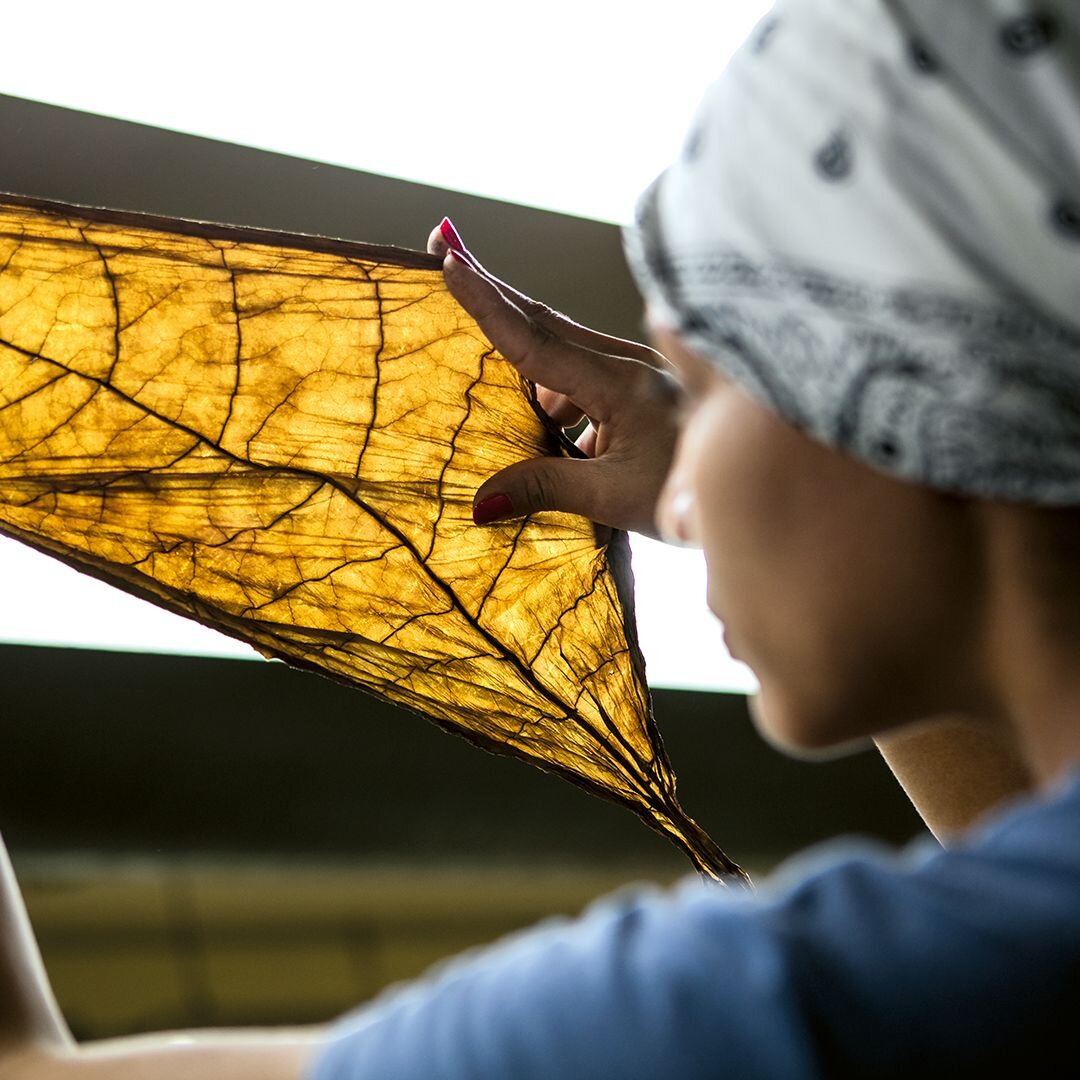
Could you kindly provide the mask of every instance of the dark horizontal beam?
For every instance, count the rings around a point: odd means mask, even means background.
[[[275,663],[0,645],[0,684],[5,688],[0,733],[0,825],[13,848],[192,853],[265,853],[379,859],[571,858],[655,862],[681,869],[682,857],[628,813],[520,762],[490,756],[416,717],[334,682]],[[655,693],[657,718],[679,778],[681,802],[737,860],[766,861],[823,836],[858,829],[899,841],[916,832],[917,820],[881,762],[871,754],[819,764],[792,761],[769,748],[753,730],[741,696],[660,690]]]

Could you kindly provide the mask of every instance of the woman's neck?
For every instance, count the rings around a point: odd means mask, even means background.
[[[1080,524],[1075,513],[1000,504],[986,504],[987,603],[985,617],[984,679],[999,719],[1013,734],[1037,786],[1044,789],[1056,783],[1067,770],[1080,765],[1080,593]]]

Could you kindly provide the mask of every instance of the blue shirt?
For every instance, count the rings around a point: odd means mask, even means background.
[[[950,850],[924,840],[897,856],[867,845],[826,846],[789,864],[764,890],[739,896],[692,879],[671,890],[618,895],[593,905],[581,918],[547,923],[441,968],[426,980],[391,993],[341,1021],[315,1063],[311,1080],[474,1080],[699,1078],[963,1075],[977,1067],[986,1076],[1017,1069],[1025,1076],[1074,1075],[1075,1064],[1052,1072],[1047,1063],[1072,1060],[1080,1025],[1080,772],[1072,773],[1047,796],[1014,804]]]

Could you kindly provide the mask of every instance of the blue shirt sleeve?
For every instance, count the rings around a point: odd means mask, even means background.
[[[1070,1025],[1080,1003],[1080,783],[1073,783],[1069,801],[1021,807],[965,847],[945,852],[925,844],[897,859],[875,850],[819,855],[790,869],[760,896],[736,895],[689,880],[670,893],[647,891],[606,899],[577,920],[552,922],[451,963],[426,980],[392,994],[342,1020],[316,1062],[312,1080],[461,1080],[738,1077],[742,1080],[854,1075],[895,1076],[1024,1065],[1025,1073],[1072,1044]]]

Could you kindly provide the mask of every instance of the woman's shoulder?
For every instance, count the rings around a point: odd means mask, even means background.
[[[1080,764],[1064,771],[1053,784],[1040,792],[1012,799],[985,817],[957,847],[962,850],[1007,848],[1020,841],[1038,840],[1038,846],[1049,848],[1060,842],[1063,855],[1080,854],[1080,772]]]

